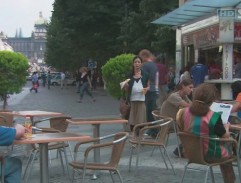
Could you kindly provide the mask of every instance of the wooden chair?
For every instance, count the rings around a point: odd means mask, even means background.
[[[176,120],[172,120],[172,122],[169,127],[167,139],[166,144],[168,144],[169,134],[174,133],[176,139],[178,151],[179,156],[181,159],[181,153],[179,139],[177,134],[178,130],[177,125],[175,121]],[[157,120],[162,119],[167,117],[168,116],[164,116],[160,115],[160,111],[159,110],[156,110],[152,111],[152,114],[155,120]],[[151,155],[153,155],[154,149],[154,147],[152,153]]]
[[[163,160],[167,169],[169,168],[165,159],[164,154],[165,154],[174,173],[175,175],[175,171],[174,169],[168,153],[166,149],[166,140],[168,133],[169,126],[172,122],[172,118],[167,117],[153,122],[143,123],[136,125],[135,126],[133,130],[134,135],[128,139],[131,145],[131,152],[129,162],[129,171],[131,170],[131,166],[133,150],[135,149],[137,150],[136,165],[136,173],[138,170],[139,158],[142,146],[150,146],[159,147]],[[158,136],[154,139],[149,139],[151,138],[146,139],[144,133],[150,129],[158,129],[159,131]],[[164,152],[163,154],[162,150],[163,148]]]
[[[230,147],[231,152],[233,147],[237,147],[237,141],[233,139],[229,138],[230,139],[224,138],[212,138],[200,136],[197,136],[187,132],[179,132],[178,134],[184,147],[185,155],[188,160],[187,164],[185,166],[183,175],[181,181],[181,183],[183,182],[185,174],[187,169],[195,169],[193,168],[189,168],[190,163],[191,164],[198,164],[207,166],[207,168],[205,178],[205,183],[207,182],[207,179],[209,171],[210,170],[212,182],[215,183],[215,181],[212,167],[222,164],[225,164],[229,162],[233,162],[237,161],[237,157],[233,155],[231,156],[227,159],[220,160],[216,162],[212,163],[207,162],[204,157],[203,146],[203,141],[204,139],[218,143],[225,143],[229,145],[226,147]],[[236,163],[238,164],[239,174],[240,176],[240,162]]]
[[[93,139],[85,142],[81,142],[76,144],[74,150],[74,160],[70,163],[68,164],[74,169],[73,173],[72,182],[74,181],[75,173],[75,172],[79,170],[83,170],[82,183],[84,183],[86,172],[86,170],[106,170],[110,173],[113,183],[114,181],[112,173],[112,172],[116,172],[121,182],[123,183],[123,181],[119,171],[118,172],[118,168],[119,160],[120,160],[125,143],[128,137],[128,133],[126,132],[120,132],[118,133],[109,135]],[[98,148],[102,149],[104,148],[108,148],[108,146],[111,151],[111,154],[108,161],[104,163],[100,162],[91,162],[89,156],[90,152],[91,152]],[[79,149],[82,144],[86,144],[87,143],[95,143],[92,145],[88,146],[84,152],[84,160],[80,162],[78,155]],[[107,140],[110,139],[111,137],[111,140]]]
[[[38,121],[34,121],[33,124],[33,126],[38,126],[39,124],[49,122],[49,127],[41,127],[40,129],[42,130],[41,133],[57,133],[66,132],[69,123],[65,120],[70,119],[72,118],[68,116],[58,116],[56,117],[45,118]],[[70,176],[68,166],[68,160],[66,150],[67,146],[68,147],[72,158],[73,160],[73,157],[70,144],[68,143],[70,142],[62,142],[60,143],[49,143],[48,148],[50,154],[51,149],[52,150],[57,150],[57,152],[60,156],[61,163],[63,171],[64,173],[64,166],[63,162],[62,153],[63,152],[65,160],[66,167],[69,178]],[[27,162],[27,165],[24,172],[23,178],[25,181],[27,183],[29,179],[33,165],[33,163],[37,156],[39,152],[39,148],[35,145],[33,145],[32,148],[31,154]],[[42,125],[45,126],[46,126],[46,124]],[[30,166],[30,170],[29,168]]]

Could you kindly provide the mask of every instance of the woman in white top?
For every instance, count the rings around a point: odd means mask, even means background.
[[[141,70],[142,63],[142,59],[138,56],[135,56],[133,60],[132,71],[130,78],[130,80],[125,86],[125,90],[129,91],[128,92],[128,98],[130,101],[131,107],[129,119],[129,122],[131,130],[132,131],[135,125],[141,123],[146,122],[146,112],[145,99],[145,95],[148,89],[149,79],[148,75],[145,71]]]

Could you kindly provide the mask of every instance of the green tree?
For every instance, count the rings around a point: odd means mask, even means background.
[[[2,96],[3,100],[3,109],[5,109],[7,104],[7,94],[19,93],[26,82],[27,69],[29,67],[27,58],[20,53],[17,53],[9,51],[0,51],[0,95]]]
[[[54,2],[54,11],[52,15],[51,22],[48,27],[47,44],[46,61],[47,63],[62,69],[65,67],[75,68],[81,65],[86,65],[86,61],[91,58],[92,60],[101,61],[106,60],[111,57],[116,55],[119,52],[116,48],[116,38],[120,32],[120,23],[124,14],[124,2],[112,0],[107,1],[91,0],[93,1],[79,0],[71,0],[67,1],[63,0],[59,0]]]
[[[127,79],[127,73],[131,71],[132,61],[134,57],[134,55],[132,54],[122,54],[108,60],[104,66],[102,66],[102,73],[106,88],[110,95],[116,98],[117,98],[121,97],[122,93],[120,87],[120,82],[121,82]]]
[[[155,53],[159,54],[160,52],[169,54],[173,55],[175,52],[175,31],[166,26],[153,24],[151,22],[159,17],[163,14],[167,13],[178,5],[176,0],[165,0],[161,1],[157,0],[141,0],[138,11],[134,11],[130,12],[128,16],[124,18],[121,29],[121,33],[118,39],[121,43],[120,46],[123,50],[123,52],[130,52],[135,53],[144,48],[152,50]]]

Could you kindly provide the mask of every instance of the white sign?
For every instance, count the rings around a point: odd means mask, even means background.
[[[213,103],[210,107],[211,110],[215,112],[220,112],[221,114],[222,112],[221,117],[224,125],[225,124],[228,122],[229,115],[230,117],[231,110],[233,106],[231,104],[219,103],[213,102]]]

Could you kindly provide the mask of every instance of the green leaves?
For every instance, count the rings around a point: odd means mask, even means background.
[[[28,67],[29,67],[27,58],[20,53],[18,53],[7,51],[0,51],[0,95],[4,95],[9,94],[18,93],[21,91],[22,87],[26,82],[27,71]]]
[[[130,71],[131,73],[132,61],[135,55],[131,54],[123,54],[118,56],[117,56],[108,60],[106,64],[101,68],[102,70],[103,79],[104,79],[106,86],[107,90],[110,94],[112,96],[116,98],[119,98],[122,94],[122,92],[120,88],[120,82],[125,81],[123,80],[127,79],[127,75]]]

